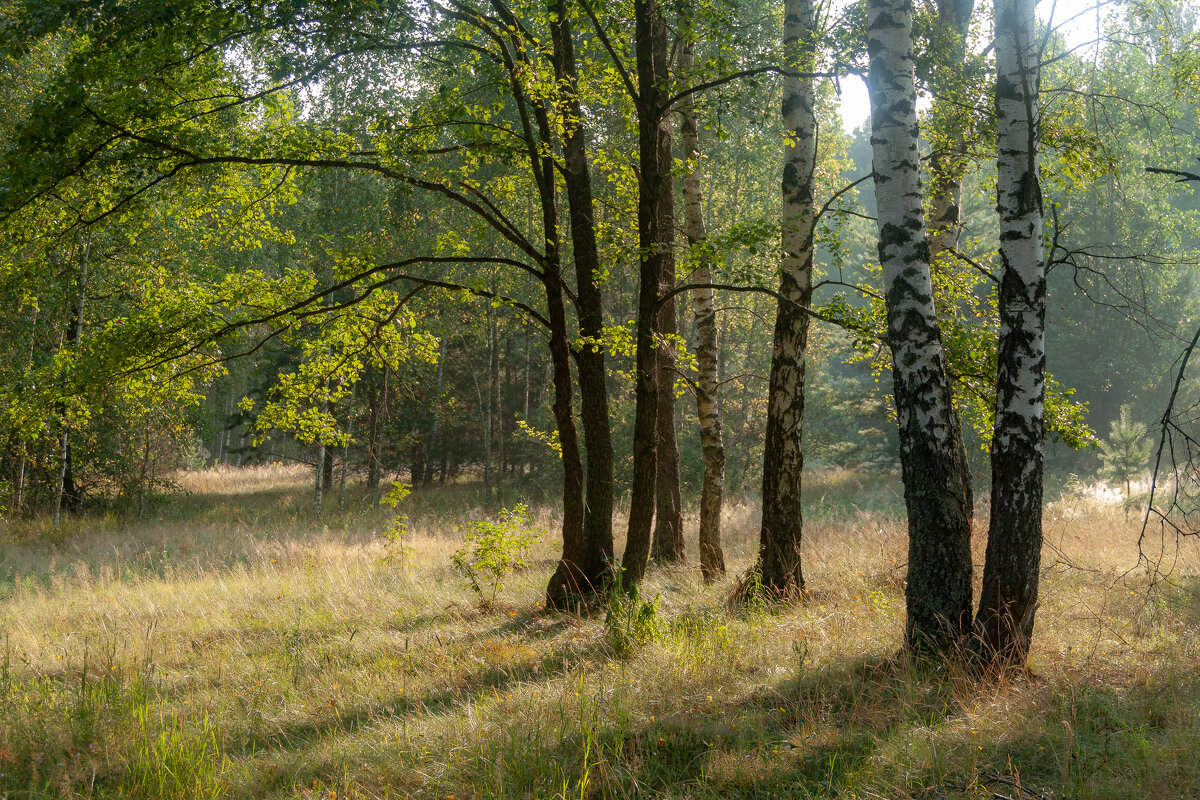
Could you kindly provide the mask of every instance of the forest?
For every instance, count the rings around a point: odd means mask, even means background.
[[[1183,0],[780,0],[0,0],[0,449],[0,798],[990,798],[1005,799],[1189,797],[1200,793],[1200,422],[1200,44],[1200,11]]]

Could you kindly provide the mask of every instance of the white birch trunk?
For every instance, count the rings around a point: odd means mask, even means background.
[[[987,658],[1023,665],[1033,630],[1042,539],[1042,483],[1044,459],[1044,399],[1046,282],[1042,246],[1042,202],[1038,175],[1040,54],[1034,14],[1034,0],[995,0],[997,85],[995,93],[998,143],[997,170],[997,208],[1000,224],[1000,257],[1003,271],[999,293],[999,339],[996,415],[992,446],[992,505],[982,593],[976,627],[978,647]]]
[[[764,589],[775,596],[799,595],[804,589],[800,548],[803,530],[801,490],[803,464],[802,433],[804,411],[806,354],[809,323],[807,311],[811,301],[814,227],[813,175],[816,161],[817,127],[813,78],[802,74],[813,72],[817,50],[813,0],[785,0],[783,34],[785,75],[783,89],[782,114],[787,138],[783,151],[781,263],[780,293],[774,334],[764,450],[762,526],[760,532],[759,568]]]
[[[963,458],[961,432],[952,405],[940,332],[937,324],[923,219],[923,200],[918,147],[919,134],[915,98],[911,2],[904,0],[870,0],[868,10],[872,138],[879,233],[879,256],[883,271],[888,330],[910,537],[907,594],[907,645],[915,651],[937,651],[953,647],[970,625],[971,579],[969,476]]]
[[[714,290],[702,285],[693,292],[697,345],[698,374],[696,400],[704,465],[699,524],[699,544],[701,572],[704,580],[710,582],[724,575],[726,568],[721,542],[721,513],[724,489],[725,457],[720,414],[717,328]],[[677,108],[681,117],[680,132],[685,165],[682,182],[687,238],[698,259],[691,275],[692,282],[703,285],[714,282],[708,259],[695,247],[707,239],[702,206],[703,202],[698,127],[693,97],[689,95],[679,101]],[[694,61],[695,39],[689,33],[680,54],[679,73],[686,79],[690,77]],[[693,9],[689,6],[686,13],[690,15]]]

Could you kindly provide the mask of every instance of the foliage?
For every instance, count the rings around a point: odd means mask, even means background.
[[[388,526],[381,535],[384,540],[388,559],[394,559],[402,562],[411,554],[411,548],[408,544],[409,530],[409,516],[400,510],[401,506],[411,493],[411,486],[398,482],[394,482],[392,487],[380,500],[380,504],[393,509],[397,512],[388,521]]]
[[[465,545],[452,555],[451,562],[456,572],[467,579],[481,606],[490,609],[502,584],[510,574],[528,567],[529,550],[540,540],[542,532],[531,528],[532,521],[527,504],[521,503],[509,509],[501,509],[495,522],[477,521],[469,523]]]
[[[643,646],[657,638],[661,631],[662,624],[659,615],[660,598],[657,596],[651,600],[642,600],[637,583],[626,586],[619,577],[610,586],[604,625],[605,641],[610,649],[621,658],[629,658]]]

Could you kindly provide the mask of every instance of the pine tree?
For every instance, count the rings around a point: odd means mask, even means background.
[[[1112,421],[1108,440],[1099,443],[1103,465],[1099,473],[1106,481],[1125,482],[1125,501],[1127,509],[1131,499],[1131,480],[1141,475],[1145,470],[1151,453],[1152,445],[1145,437],[1145,427],[1132,421],[1129,416],[1130,405],[1121,405],[1119,418]]]

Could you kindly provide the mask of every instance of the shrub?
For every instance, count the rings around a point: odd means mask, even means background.
[[[527,558],[529,550],[540,538],[540,531],[531,529],[532,521],[526,504],[519,504],[510,509],[501,509],[497,522],[478,521],[470,523],[464,546],[454,553],[451,560],[455,571],[468,580],[482,607],[487,608],[493,604],[500,587],[508,575],[528,566]]]

